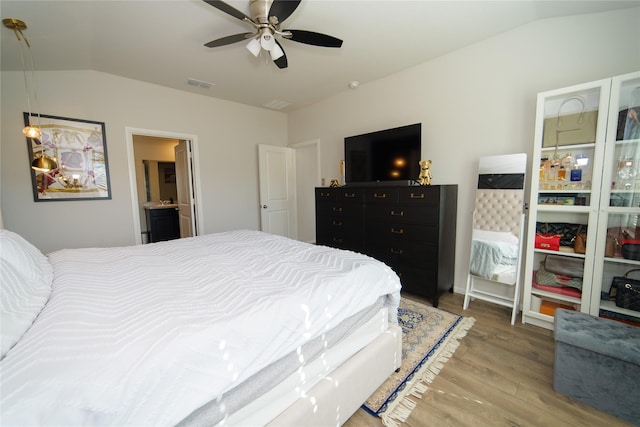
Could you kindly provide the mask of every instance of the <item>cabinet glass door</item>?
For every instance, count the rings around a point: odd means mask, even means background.
[[[594,286],[590,314],[618,318],[628,316],[629,320],[640,321],[640,312],[617,305],[614,295],[609,293],[614,277],[628,277],[640,280],[640,245],[635,246],[632,240],[640,240],[640,73],[633,73],[613,78],[611,88],[611,104],[607,129],[605,159],[601,189],[601,201],[596,253],[596,263],[594,269]]]
[[[552,329],[555,308],[561,307],[588,312],[590,308],[593,272],[593,261],[596,248],[596,239],[586,239],[586,246],[581,249],[574,245],[574,236],[597,230],[609,97],[610,79],[542,93],[538,95],[529,220],[523,304],[523,321]],[[556,279],[558,272],[551,264],[561,268],[572,268],[578,280],[567,281],[563,287]],[[543,235],[554,235],[552,244],[547,245],[542,241]]]

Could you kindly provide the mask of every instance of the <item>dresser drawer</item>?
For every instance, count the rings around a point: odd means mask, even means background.
[[[361,217],[353,216],[347,216],[332,215],[328,216],[318,216],[316,220],[316,230],[336,232],[364,232],[364,225]]]
[[[316,200],[317,202],[328,201],[333,201],[337,200],[337,192],[335,188],[316,188],[315,191],[316,196]]]
[[[358,252],[363,252],[364,246],[364,237],[363,233],[353,232],[342,232],[336,231],[334,232],[318,232],[316,238],[316,244],[342,249],[350,250]]]
[[[438,228],[436,224],[431,225],[427,225],[408,223],[402,223],[390,221],[367,221],[365,228],[367,235],[379,237],[381,239],[393,238],[428,243],[436,243],[438,238]]]
[[[368,239],[366,245],[368,250],[373,257],[382,261],[391,266],[400,265],[416,267],[426,269],[432,268],[437,270],[437,254],[438,256],[437,246],[413,242],[399,239],[375,240]]]
[[[351,188],[344,187],[340,188],[337,188],[336,195],[338,202],[348,202],[361,203],[364,199],[365,190],[361,188]]]
[[[437,269],[420,269],[403,266],[395,266],[394,270],[400,278],[402,286],[402,290],[414,293],[426,297],[430,298],[436,295],[438,291],[437,282]]]
[[[437,224],[439,217],[439,210],[437,206],[367,206],[367,222],[372,221],[389,221],[397,223],[410,223]]]
[[[401,205],[405,204],[410,205],[420,205],[439,206],[440,190],[438,187],[419,186],[414,186],[412,187],[406,187],[398,188],[398,203]]]
[[[330,216],[338,218],[343,217],[357,217],[362,219],[364,216],[364,206],[360,204],[342,203],[334,202],[327,203],[323,202],[317,204],[316,211],[318,216]]]
[[[370,189],[367,189],[365,193],[365,202],[367,205],[386,204],[396,204],[398,199],[397,189],[381,188],[374,188]]]

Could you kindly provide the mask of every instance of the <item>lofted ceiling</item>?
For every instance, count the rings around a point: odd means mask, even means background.
[[[279,41],[287,54],[289,66],[281,71],[265,55],[255,58],[245,47],[245,42],[214,48],[205,48],[204,43],[232,34],[251,32],[252,27],[199,0],[150,0],[64,1],[0,0],[1,18],[16,18],[25,21],[28,27],[25,34],[31,44],[36,70],[95,70],[177,89],[251,105],[291,111],[348,89],[350,82],[357,81],[364,84],[533,21],[552,17],[590,13],[640,6],[640,1],[559,1],[537,0],[492,1],[304,0],[282,27],[314,31],[337,37],[345,41],[341,49],[322,48],[283,40]],[[22,70],[20,46],[11,30],[1,27],[1,70]],[[249,16],[248,0],[226,2]],[[187,84],[189,79],[212,83],[210,88]]]

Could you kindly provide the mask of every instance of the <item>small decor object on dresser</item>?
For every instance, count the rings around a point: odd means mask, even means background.
[[[418,179],[419,184],[423,186],[431,186],[432,174],[430,167],[432,162],[431,160],[421,160],[419,163],[420,167],[420,171]]]
[[[332,179],[329,186],[332,188],[335,188],[340,187],[339,181],[336,179]]]

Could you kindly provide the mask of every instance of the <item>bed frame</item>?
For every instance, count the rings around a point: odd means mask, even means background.
[[[318,406],[310,404],[309,398],[299,399],[267,425],[271,427],[301,425],[341,425],[349,419],[358,409],[384,382],[392,373],[400,367],[402,351],[402,332],[399,326],[393,324],[390,328],[332,372],[329,376],[313,387],[306,395],[315,397]]]

